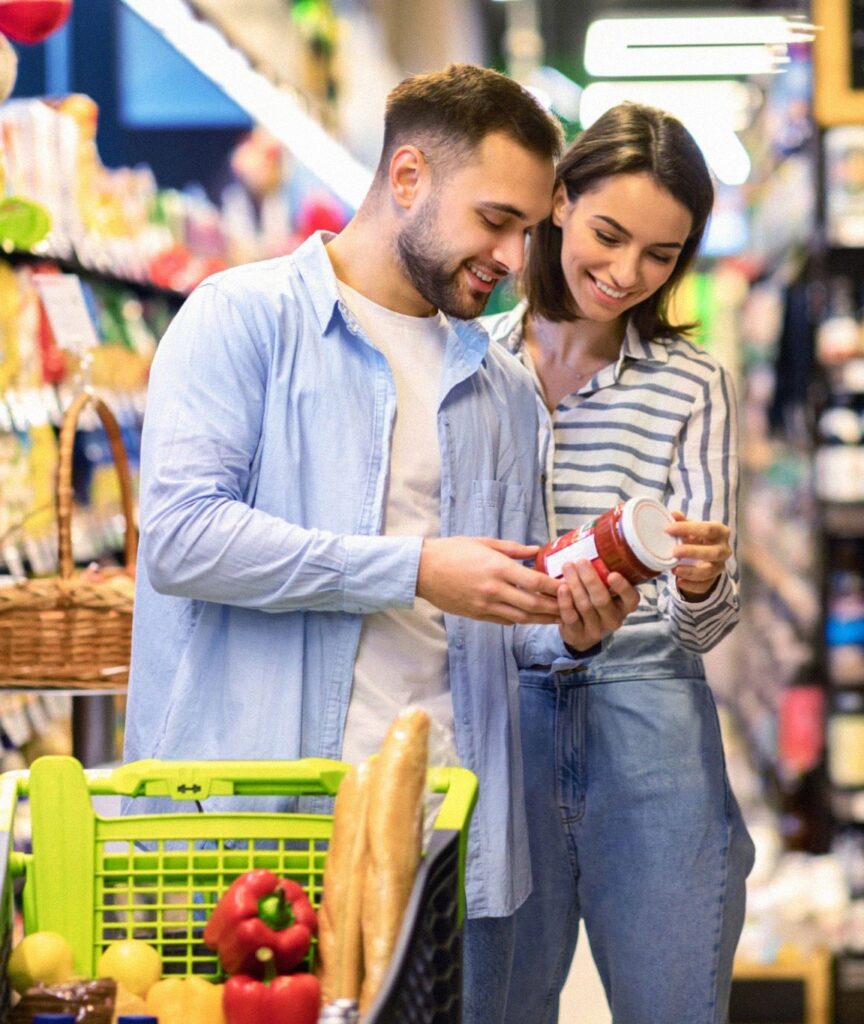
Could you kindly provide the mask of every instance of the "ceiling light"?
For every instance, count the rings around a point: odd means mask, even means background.
[[[742,185],[750,175],[751,165],[749,156],[736,133],[749,125],[754,100],[753,89],[745,84],[731,80],[719,81],[637,81],[592,83],[581,94],[579,121],[586,129],[611,107],[626,101],[638,102],[661,108],[679,118],[693,135],[710,167],[721,182],[730,185]]]
[[[781,71],[789,61],[788,45],[812,40],[815,28],[804,20],[780,16],[744,15],[713,17],[708,16],[598,19],[588,27],[585,44],[585,67],[590,76],[617,78],[746,76]]]
[[[209,78],[284,145],[303,165],[352,209],[358,208],[372,181],[372,171],[363,165],[306,110],[301,100],[286,88],[278,87],[251,66],[247,57],[238,49],[230,45],[217,29],[196,17],[184,0],[122,0],[126,5],[161,34],[200,71]]]

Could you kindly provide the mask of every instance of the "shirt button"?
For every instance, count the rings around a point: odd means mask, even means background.
[[[458,649],[462,649],[464,646],[464,639],[460,636],[455,639],[455,647]]]

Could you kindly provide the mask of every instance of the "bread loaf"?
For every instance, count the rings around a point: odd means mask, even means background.
[[[360,925],[362,893],[365,875],[366,847],[366,813],[369,788],[370,766],[367,761],[351,768],[341,782],[334,805],[333,826],[324,873],[322,902],[319,910],[318,929],[319,974],[324,1004],[340,997],[358,999],[362,977],[362,943]]]
[[[420,708],[400,713],[390,727],[377,756],[372,762],[367,819],[367,860],[362,911],[364,977],[360,998],[360,1012],[365,1012],[373,1002],[389,965],[414,881],[421,853],[423,809],[428,757],[429,715]]]

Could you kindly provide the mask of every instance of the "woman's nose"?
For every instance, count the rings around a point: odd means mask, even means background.
[[[639,274],[639,254],[624,251],[619,254],[610,267],[610,275],[614,284],[623,290],[630,288],[637,282]]]

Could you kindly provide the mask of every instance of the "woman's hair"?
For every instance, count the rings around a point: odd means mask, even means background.
[[[556,169],[556,187],[562,183],[571,202],[606,179],[623,174],[647,174],[692,214],[692,227],[671,275],[659,290],[629,311],[633,322],[642,337],[669,337],[692,329],[696,324],[672,325],[668,319],[669,296],[694,260],[713,204],[714,192],[711,177],[699,147],[682,123],[672,115],[650,106],[627,102],[613,107],[577,138],[560,159]],[[574,320],[579,314],[568,288],[561,265],[562,231],[549,216],[536,227],[531,238],[522,284],[531,312],[551,321]]]

